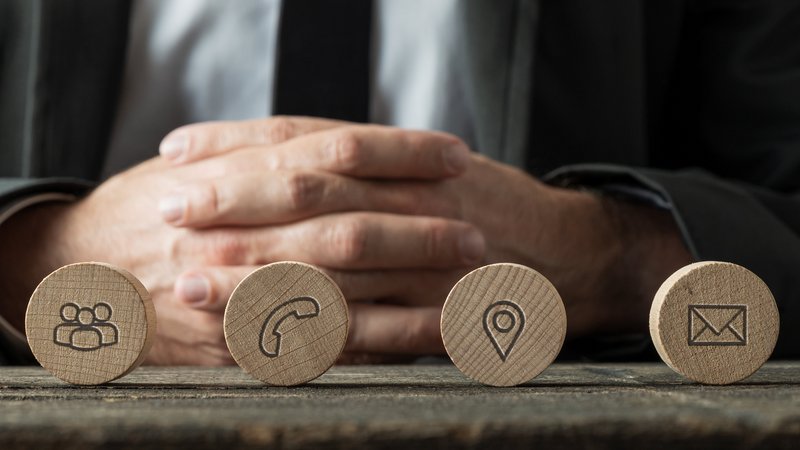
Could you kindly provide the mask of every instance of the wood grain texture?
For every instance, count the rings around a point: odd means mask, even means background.
[[[681,268],[668,278],[657,291],[650,312],[650,331],[656,350],[669,367],[690,379],[704,384],[729,384],[747,378],[766,362],[775,347],[779,331],[779,315],[775,301],[769,289],[761,279],[744,267],[724,262],[698,262]]]
[[[133,275],[123,269],[104,263],[91,262],[68,265],[53,272],[42,281],[33,293],[27,308],[25,325],[27,338],[32,351],[38,362],[55,376],[70,383],[82,385],[102,384],[116,379],[128,373],[142,363],[154,341],[157,326],[155,310],[147,290]]]
[[[319,376],[331,367],[342,353],[348,334],[349,319],[347,305],[341,290],[326,274],[311,265],[295,262],[279,262],[262,267],[247,276],[234,290],[225,311],[224,324],[225,337],[232,356],[242,369],[254,377],[268,384],[283,386],[303,384]]]
[[[38,368],[0,368],[0,447],[4,450],[31,449],[88,450],[104,448],[186,448],[195,450],[236,448],[323,449],[364,448],[396,449],[439,448],[471,449],[538,448],[573,450],[579,448],[626,450],[723,449],[796,449],[800,438],[800,383],[800,362],[769,362],[750,378],[734,386],[701,386],[682,377],[661,363],[633,364],[565,364],[556,362],[530,383],[501,390],[472,382],[450,364],[430,365],[336,367],[303,387],[266,387],[237,368],[141,367],[123,379],[101,386],[79,388],[67,385]]]
[[[456,366],[469,377],[482,383],[495,386],[513,386],[529,381],[551,364],[560,351],[566,335],[566,314],[561,298],[553,285],[543,276],[534,270],[521,265],[503,263],[490,265],[474,270],[465,276],[453,287],[443,307],[441,322],[442,337],[448,354]]]

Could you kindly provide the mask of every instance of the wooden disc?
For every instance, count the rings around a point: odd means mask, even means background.
[[[105,263],[90,262],[67,265],[48,275],[36,288],[27,307],[25,327],[28,341],[34,356],[43,367],[62,380],[78,385],[96,385],[114,380],[130,372],[144,360],[155,338],[156,326],[156,313],[149,294],[143,285],[129,272]]]
[[[770,290],[760,278],[745,268],[731,263],[719,262],[697,262],[679,269],[664,282],[656,293],[651,309],[649,323],[651,336],[659,355],[673,370],[697,382],[708,384],[730,384],[748,377],[767,361],[777,342],[779,327],[779,316],[776,304]]]
[[[331,367],[342,353],[348,334],[349,320],[347,304],[339,287],[324,273],[311,265],[295,262],[278,262],[259,268],[242,280],[232,294],[225,311],[224,328],[227,345],[233,357],[240,367],[255,378],[272,385],[288,386],[301,384],[317,378]]]
[[[554,286],[542,275],[534,270],[517,264],[503,263],[482,267],[471,272],[462,278],[449,293],[443,308],[441,320],[441,331],[446,351],[456,366],[469,377],[484,384],[496,386],[513,386],[529,381],[549,366],[559,353],[566,335],[566,312],[562,301]]]

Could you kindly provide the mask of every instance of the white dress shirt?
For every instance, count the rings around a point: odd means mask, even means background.
[[[274,64],[281,0],[239,0],[232,2],[217,0],[134,0],[129,45],[121,98],[103,176],[109,176],[138,162],[156,155],[159,142],[172,129],[185,124],[213,120],[237,120],[270,116],[271,111]],[[376,0],[373,15],[373,46],[370,121],[407,128],[440,130],[453,133],[473,144],[473,115],[463,100],[462,81],[452,64],[458,37],[455,33],[459,0]]]

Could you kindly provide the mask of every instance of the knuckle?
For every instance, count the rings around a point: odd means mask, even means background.
[[[209,237],[209,242],[206,257],[206,262],[211,265],[240,265],[245,263],[246,249],[246,245],[240,237],[228,232],[218,232]]]
[[[429,163],[431,158],[429,149],[431,148],[432,136],[435,136],[429,132],[421,131],[410,131],[401,130],[396,138],[408,152],[410,163],[416,165]],[[439,146],[433,147],[438,151]]]
[[[363,258],[367,247],[368,232],[367,228],[363,222],[358,220],[346,220],[338,223],[334,226],[330,228],[330,243],[334,258],[344,264],[350,264],[358,262]]]
[[[320,201],[324,185],[320,177],[311,173],[293,172],[288,174],[285,181],[286,193],[288,200],[290,210],[296,212],[302,212],[310,210]]]
[[[218,305],[226,300],[224,291],[225,289],[218,278],[208,273],[204,278],[207,280],[209,289],[207,303],[209,305]]]
[[[210,220],[222,216],[224,212],[220,202],[219,189],[214,182],[199,184],[195,189],[197,201],[195,209],[190,201],[187,213],[188,221],[193,222]]]
[[[266,144],[269,145],[280,143],[293,138],[296,131],[294,122],[290,118],[283,116],[277,116],[267,119],[263,128],[263,139]]]
[[[162,260],[174,262],[181,262],[185,259],[185,255],[193,253],[197,248],[196,233],[192,230],[184,228],[174,230],[166,236],[161,247],[162,252],[161,254]]]
[[[327,146],[328,151],[333,165],[336,169],[349,172],[358,168],[362,165],[364,156],[363,147],[357,134],[353,129],[336,130],[331,138]]]
[[[416,158],[420,158],[421,154],[421,150],[423,150],[428,138],[428,133],[419,131],[396,130],[392,130],[393,138],[402,145],[402,147],[408,150]]]
[[[433,260],[437,260],[442,259],[442,253],[446,247],[445,243],[449,234],[446,223],[441,220],[432,220],[427,228],[424,243],[425,247],[424,250],[426,258]]]

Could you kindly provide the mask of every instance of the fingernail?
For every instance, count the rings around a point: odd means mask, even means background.
[[[187,136],[182,132],[170,134],[160,143],[159,150],[161,156],[171,161],[176,161],[185,153],[188,141]]]
[[[163,219],[167,222],[172,223],[180,222],[184,217],[187,206],[187,201],[185,197],[181,196],[171,196],[163,198],[159,202],[158,207]]]
[[[458,174],[463,172],[467,167],[470,157],[469,149],[462,144],[457,144],[444,150],[444,162],[446,167],[451,173]]]
[[[471,230],[460,237],[459,247],[463,260],[468,263],[475,263],[481,260],[484,255],[485,249],[485,242],[482,234],[475,230]]]
[[[210,284],[207,278],[198,274],[183,275],[176,281],[176,293],[184,302],[194,305],[198,305],[207,302],[210,290]]]

